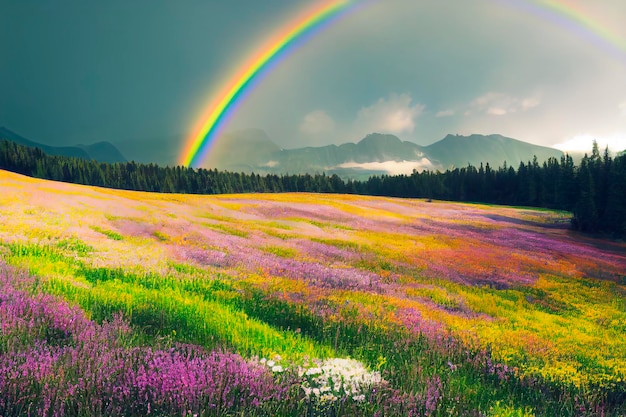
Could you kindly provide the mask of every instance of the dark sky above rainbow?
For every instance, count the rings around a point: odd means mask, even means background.
[[[0,124],[25,136],[51,145],[112,141],[123,150],[167,142],[180,149],[179,160],[192,153],[192,141],[210,141],[203,131],[213,114],[223,115],[224,123],[212,140],[219,140],[221,133],[249,127],[263,128],[274,141],[286,148],[358,141],[370,132],[390,133],[426,145],[450,133],[499,133],[530,142],[567,149],[588,148],[592,138],[617,150],[626,148],[626,16],[626,2],[619,0],[450,0],[288,1],[278,0],[184,1],[150,0],[91,2],[76,0],[45,1],[0,1]],[[325,8],[330,12],[307,24],[306,20]],[[229,98],[229,88],[239,83],[240,91]]]

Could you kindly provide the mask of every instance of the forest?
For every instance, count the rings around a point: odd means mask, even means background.
[[[132,162],[111,164],[76,158],[46,155],[40,148],[27,147],[8,141],[0,141],[0,168],[33,177],[58,181],[128,190],[155,192],[195,194],[305,192],[354,194],[410,198],[421,198],[454,201],[537,207],[564,210],[572,213],[571,225],[574,230],[617,238],[626,236],[626,153],[612,157],[607,147],[602,154],[594,141],[590,155],[586,154],[577,166],[570,155],[539,162],[536,158],[515,168],[506,164],[495,169],[488,164],[449,169],[444,172],[434,171],[413,172],[409,175],[390,175],[372,176],[367,181],[345,180],[336,175],[328,176],[324,173],[299,175],[251,174],[181,166],[169,167]]]

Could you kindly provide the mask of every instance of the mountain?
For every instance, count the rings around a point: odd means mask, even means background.
[[[387,174],[410,173],[415,169],[419,171],[426,169],[432,170],[466,166],[470,164],[477,166],[482,162],[496,167],[500,166],[506,161],[509,166],[517,167],[520,162],[532,160],[535,154],[540,162],[551,157],[561,158],[562,153],[558,150],[535,145],[499,135],[448,136],[428,146],[421,146],[411,142],[401,140],[393,135],[373,133],[356,143],[292,149],[280,149],[262,130],[252,129],[244,131],[230,133],[222,138],[210,153],[204,165],[208,167],[236,171],[263,173],[319,173],[336,174],[344,178],[363,179],[375,174]]]
[[[33,147],[37,147],[41,149],[46,153],[52,155],[76,157],[86,159],[90,159],[88,154],[85,150],[78,147],[58,147],[50,146],[34,142],[23,137],[9,130],[4,127],[0,127],[0,139],[5,139],[23,145]]]
[[[247,129],[226,134],[212,146],[202,166],[237,172],[288,174],[319,173],[336,174],[345,179],[365,180],[372,175],[393,174],[409,174],[414,170],[442,170],[488,162],[494,169],[505,162],[516,169],[520,162],[528,162],[536,155],[540,162],[551,157],[561,158],[561,151],[532,144],[499,135],[472,135],[468,136],[450,135],[428,146],[421,146],[388,134],[371,133],[357,143],[288,149],[282,149],[262,129]],[[94,144],[58,147],[41,144],[27,139],[5,128],[0,127],[0,140],[5,139],[29,146],[39,147],[48,154],[68,156],[107,162],[125,162],[126,158],[120,152],[119,147],[136,162],[175,165],[184,137],[153,138],[149,140],[120,142],[117,147],[109,142],[99,142]]]
[[[225,135],[212,149],[204,165],[208,167],[236,171],[263,173],[319,173],[336,174],[346,178],[365,179],[374,174],[385,174],[390,172],[390,165],[397,163],[404,163],[408,160],[416,162],[416,168],[423,159],[422,147],[410,142],[402,141],[393,135],[373,134],[369,135],[357,143],[346,143],[339,145],[330,145],[318,147],[308,147],[293,149],[280,149],[262,130],[249,129]]]
[[[403,142],[393,135],[371,134],[357,143],[345,143],[341,145],[330,145],[319,147],[309,147],[279,151],[271,155],[271,166],[276,170],[292,173],[313,172],[331,172],[335,170],[340,170],[360,168],[368,170],[366,164],[389,162],[399,162],[409,160],[419,160],[423,156],[419,146],[410,142]]]
[[[153,163],[162,166],[174,166],[178,164],[179,157],[181,150],[186,142],[186,137],[181,134],[165,134],[147,137],[137,138],[130,140],[119,141],[113,143],[128,160],[132,160],[136,162],[148,164]]]
[[[237,132],[225,134],[220,140],[215,143],[208,155],[206,165],[213,167],[239,172],[257,172],[272,168],[272,163],[273,155],[282,151],[269,137],[263,130],[257,129],[246,129]]]
[[[100,162],[126,162],[125,158],[115,146],[108,142],[100,142],[89,145],[61,146],[52,146],[39,143],[29,140],[10,130],[4,127],[0,127],[0,140],[4,139],[27,146],[36,147],[42,149],[46,154],[53,155],[75,157],[89,160],[93,159]]]
[[[505,161],[516,169],[520,162],[527,162],[537,156],[538,161],[545,161],[551,157],[560,158],[562,152],[556,149],[535,145],[500,135],[494,134],[489,136],[481,135],[462,136],[458,135],[448,135],[443,139],[428,146],[424,147],[424,151],[432,160],[437,161],[445,168],[467,166],[468,164],[477,165],[481,162],[488,163],[494,167],[502,166]]]
[[[122,154],[117,147],[116,147],[111,143],[106,141],[102,141],[89,145],[76,145],[76,147],[85,151],[89,155],[90,159],[96,160],[100,162],[126,162],[127,160]]]

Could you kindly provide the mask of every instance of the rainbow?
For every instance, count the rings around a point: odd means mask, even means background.
[[[301,16],[290,23],[253,56],[230,80],[224,89],[210,105],[202,118],[199,126],[193,132],[182,152],[179,163],[186,166],[197,166],[205,157],[210,147],[220,135],[229,119],[250,92],[263,73],[279,60],[281,56],[300,41],[325,27],[345,14],[358,2],[354,0],[326,0],[309,9]]]
[[[584,10],[570,0],[499,0],[506,4],[517,8],[571,32],[590,42],[614,56],[626,64],[626,39],[611,31],[607,26],[592,18],[587,11]]]
[[[301,40],[305,39],[344,15],[356,5],[364,2],[357,0],[324,0],[290,23],[253,56],[230,80],[223,89],[210,104],[181,152],[179,163],[186,166],[198,166],[206,156],[211,146],[222,133],[227,123],[234,113],[264,74]],[[567,0],[498,0],[504,4],[519,9],[579,35],[610,53],[626,63],[626,40],[612,32],[588,15],[584,10]]]

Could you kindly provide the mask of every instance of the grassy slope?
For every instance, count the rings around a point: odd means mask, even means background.
[[[81,305],[93,318],[101,320],[122,309],[147,338],[159,336],[211,346],[225,346],[247,356],[280,356],[285,364],[300,363],[312,357],[355,356],[394,375],[403,373],[382,351],[362,345],[360,329],[364,327],[379,335],[402,327],[423,332],[435,344],[449,336],[476,351],[487,349],[496,361],[512,366],[516,375],[535,375],[587,393],[621,391],[626,370],[626,315],[625,296],[626,246],[617,243],[604,251],[558,227],[548,227],[563,218],[563,213],[502,207],[353,196],[301,194],[195,196],[156,194],[111,190],[38,180],[0,171],[0,254],[11,264],[26,267],[42,278],[42,287]],[[462,392],[476,408],[485,409],[503,394],[483,394],[484,383],[451,374],[454,364],[449,364],[448,390]],[[444,372],[446,351],[430,361],[424,373]],[[411,381],[397,384],[410,391]]]

